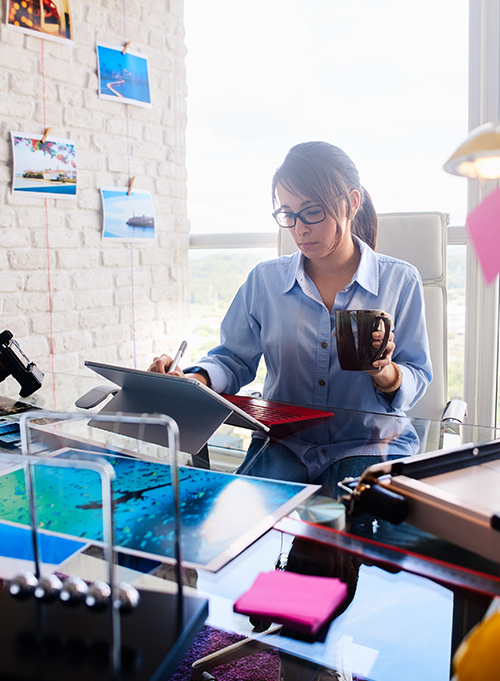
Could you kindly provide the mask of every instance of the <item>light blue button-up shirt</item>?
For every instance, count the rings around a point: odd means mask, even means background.
[[[264,355],[267,371],[263,392],[264,398],[294,403],[347,408],[380,412],[398,412],[411,408],[423,394],[432,377],[424,311],[423,289],[419,273],[411,264],[375,252],[360,240],[356,239],[361,251],[360,264],[352,280],[345,289],[337,293],[332,314],[325,306],[315,285],[304,270],[304,257],[300,252],[260,263],[253,269],[235,297],[222,323],[220,344],[195,364],[209,373],[213,389],[219,392],[235,393],[254,380],[260,358]],[[393,397],[380,392],[373,385],[371,376],[365,372],[344,371],[339,367],[335,337],[335,311],[340,309],[380,309],[390,313],[394,322],[395,350],[392,358],[402,369],[404,381]]]

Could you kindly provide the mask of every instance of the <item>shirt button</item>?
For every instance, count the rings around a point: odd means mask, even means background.
[[[320,450],[322,454],[326,454],[327,453],[327,449],[326,447],[322,447],[324,448],[320,448],[322,449]]]
[[[328,343],[326,342],[322,342],[321,345],[322,348],[326,348],[328,347]]]
[[[322,379],[321,378],[318,382],[318,383],[320,386],[324,386],[325,385],[325,381]]]

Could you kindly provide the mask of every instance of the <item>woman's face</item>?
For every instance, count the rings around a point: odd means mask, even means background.
[[[297,246],[308,259],[313,260],[324,258],[341,249],[344,244],[351,244],[350,220],[347,219],[347,202],[342,200],[338,206],[339,220],[338,227],[336,220],[327,213],[325,219],[318,223],[310,225],[303,222],[300,218],[296,218],[296,224],[290,231]],[[277,188],[277,193],[281,209],[296,213],[306,208],[317,205],[317,202],[302,196],[295,195],[279,184]],[[353,213],[358,211],[360,197],[358,191],[353,191],[351,197]]]

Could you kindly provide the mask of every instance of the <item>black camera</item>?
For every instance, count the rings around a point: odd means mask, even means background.
[[[37,390],[42,386],[44,375],[33,362],[31,362],[23,352],[10,331],[6,330],[0,333],[0,382],[4,380],[11,374],[18,381],[21,386],[19,394],[22,397],[27,397]]]

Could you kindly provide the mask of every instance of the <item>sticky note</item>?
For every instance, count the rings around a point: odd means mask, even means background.
[[[500,272],[500,188],[497,188],[484,199],[468,216],[466,222],[483,273],[488,284],[492,282]]]
[[[347,585],[336,578],[307,575],[275,570],[270,572],[260,573],[249,590],[244,593],[234,604],[234,611],[248,615],[259,615],[276,623],[281,623],[300,632],[315,634],[330,617],[347,596]]]

